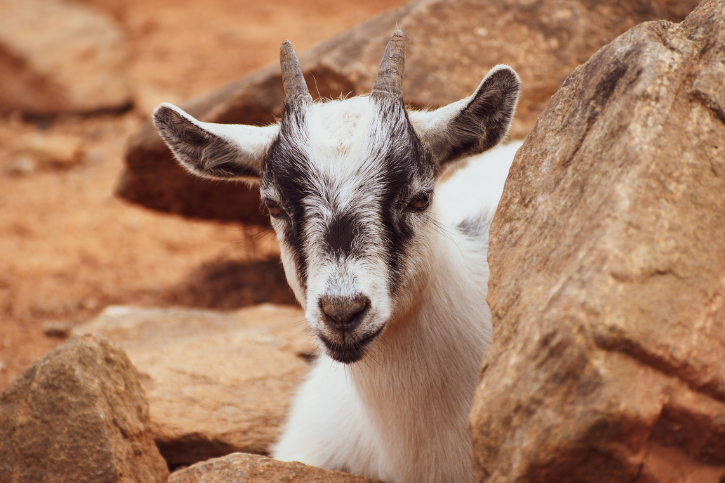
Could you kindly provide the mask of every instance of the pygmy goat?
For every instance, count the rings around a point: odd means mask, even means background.
[[[391,482],[470,482],[472,454],[468,418],[481,360],[491,336],[490,312],[486,303],[488,229],[507,171],[494,162],[487,168],[485,159],[477,160],[477,179],[467,172],[448,202],[434,195],[435,182],[450,163],[490,149],[506,137],[519,95],[520,81],[514,70],[502,64],[491,69],[472,96],[434,111],[406,110],[402,90],[406,43],[402,32],[396,31],[389,41],[372,92],[366,96],[316,103],[310,96],[297,57],[287,40],[280,47],[285,100],[282,122],[267,127],[202,123],[171,104],[162,104],[154,111],[154,124],[182,166],[201,177],[257,181],[280,245],[284,270],[322,352],[294,401],[284,433],[272,452],[275,458],[354,473]],[[460,189],[473,189],[468,198]]]

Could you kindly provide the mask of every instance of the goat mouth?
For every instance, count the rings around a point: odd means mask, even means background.
[[[351,364],[360,361],[365,355],[369,346],[383,331],[385,327],[384,325],[375,332],[360,339],[352,341],[345,341],[342,343],[335,342],[321,334],[317,334],[327,349],[328,355],[336,361],[346,364]]]

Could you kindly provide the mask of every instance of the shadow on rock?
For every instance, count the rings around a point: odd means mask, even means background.
[[[273,259],[247,262],[234,260],[222,259],[206,263],[189,274],[186,280],[169,290],[165,297],[173,305],[221,310],[232,310],[261,303],[296,304],[295,298],[286,280],[283,268],[279,259]]]

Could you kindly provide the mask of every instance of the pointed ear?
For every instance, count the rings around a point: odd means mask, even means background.
[[[255,182],[261,176],[261,163],[268,149],[277,137],[279,130],[279,125],[260,127],[244,125],[204,123],[197,120],[176,106],[164,102],[156,108],[153,114],[153,123],[160,135],[181,165],[189,171],[202,177],[217,179],[238,179]]]
[[[470,97],[433,111],[409,111],[409,119],[426,146],[432,153],[437,162],[441,165],[465,156],[481,153],[491,148],[504,139],[508,132],[518,100],[520,89],[520,79],[514,70],[504,65],[498,65],[489,71],[474,94]]]

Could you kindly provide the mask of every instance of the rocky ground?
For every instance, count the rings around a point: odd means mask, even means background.
[[[178,101],[214,88],[278,59],[279,41],[289,37],[300,50],[404,1],[372,1],[343,5],[331,0],[300,1],[286,0],[272,4],[241,0],[182,1],[146,0],[87,0],[80,3],[114,19],[127,40],[128,60],[125,67],[134,107],[123,112],[88,115],[62,115],[47,119],[30,119],[16,111],[0,115],[0,388],[5,387],[24,367],[62,341],[70,328],[93,317],[111,303],[156,306],[183,305],[228,309],[265,301],[293,302],[288,290],[278,283],[283,276],[275,261],[262,266],[266,270],[247,270],[240,274],[240,268],[275,255],[275,242],[255,228],[226,223],[195,221],[150,211],[117,199],[114,193],[123,169],[123,154],[126,140],[148,117],[153,106],[162,101]],[[273,276],[260,276],[272,270]]]

